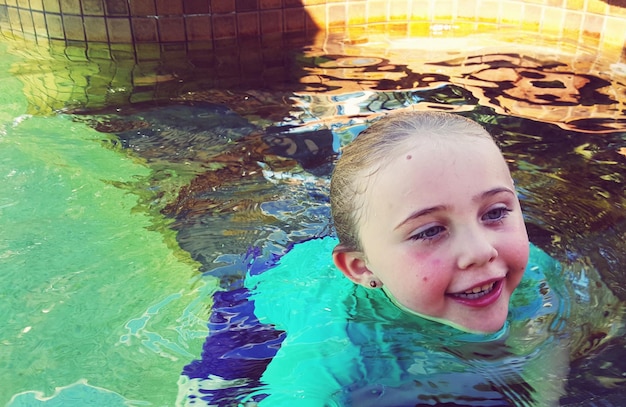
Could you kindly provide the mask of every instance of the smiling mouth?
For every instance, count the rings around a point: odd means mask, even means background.
[[[466,291],[462,293],[456,293],[452,296],[462,299],[473,300],[478,299],[492,292],[496,286],[496,282],[491,282],[493,283],[486,284],[482,286],[478,286]]]

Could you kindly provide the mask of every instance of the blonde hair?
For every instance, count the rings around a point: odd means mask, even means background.
[[[405,146],[407,141],[427,138],[431,139],[455,137],[475,137],[493,139],[485,129],[474,121],[452,113],[411,111],[411,112],[391,113],[376,122],[357,136],[352,142],[342,149],[340,158],[337,162],[331,178],[330,197],[332,218],[339,242],[337,250],[348,251],[361,251],[359,235],[359,218],[365,204],[363,196],[367,185],[367,179],[382,168],[388,161],[388,157],[394,154],[399,147]]]

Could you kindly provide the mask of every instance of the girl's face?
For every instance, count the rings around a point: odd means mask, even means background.
[[[365,285],[371,279],[378,279],[390,295],[403,306],[423,316],[475,332],[494,332],[502,327],[507,317],[510,296],[521,280],[529,256],[529,244],[520,206],[508,168],[499,150],[490,139],[467,138],[459,140],[440,140],[436,143],[418,142],[392,158],[369,181],[359,225],[362,248],[361,258],[364,268],[359,278],[350,277]]]

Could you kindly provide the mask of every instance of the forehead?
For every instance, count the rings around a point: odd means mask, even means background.
[[[389,168],[397,170],[404,165],[426,163],[424,170],[431,172],[439,166],[445,168],[454,163],[474,163],[478,165],[482,164],[486,166],[504,162],[501,152],[490,135],[484,131],[484,135],[469,135],[463,134],[459,135],[431,133],[421,134],[416,137],[408,137],[396,144],[386,152],[386,155],[380,157],[374,168],[365,169],[363,176],[375,178],[378,174],[383,173]]]
[[[396,199],[407,194],[419,194],[421,199],[426,194],[443,193],[448,189],[456,189],[452,192],[459,194],[466,190],[479,188],[489,183],[510,181],[510,173],[499,149],[489,137],[463,137],[456,139],[443,137],[435,139],[412,140],[396,147],[390,155],[381,159],[380,166],[362,179],[365,195],[364,208],[371,207],[372,202],[384,203],[388,199]]]

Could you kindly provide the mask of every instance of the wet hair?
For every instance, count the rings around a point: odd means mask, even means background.
[[[334,227],[340,242],[336,250],[347,251],[362,251],[359,236],[359,220],[364,211],[364,194],[367,188],[369,178],[389,162],[388,157],[397,154],[398,149],[407,146],[407,142],[426,139],[433,140],[445,138],[477,137],[493,140],[489,133],[478,123],[457,114],[438,112],[411,111],[411,112],[390,113],[379,120],[358,135],[352,142],[342,149],[331,178],[330,194],[331,210]]]

